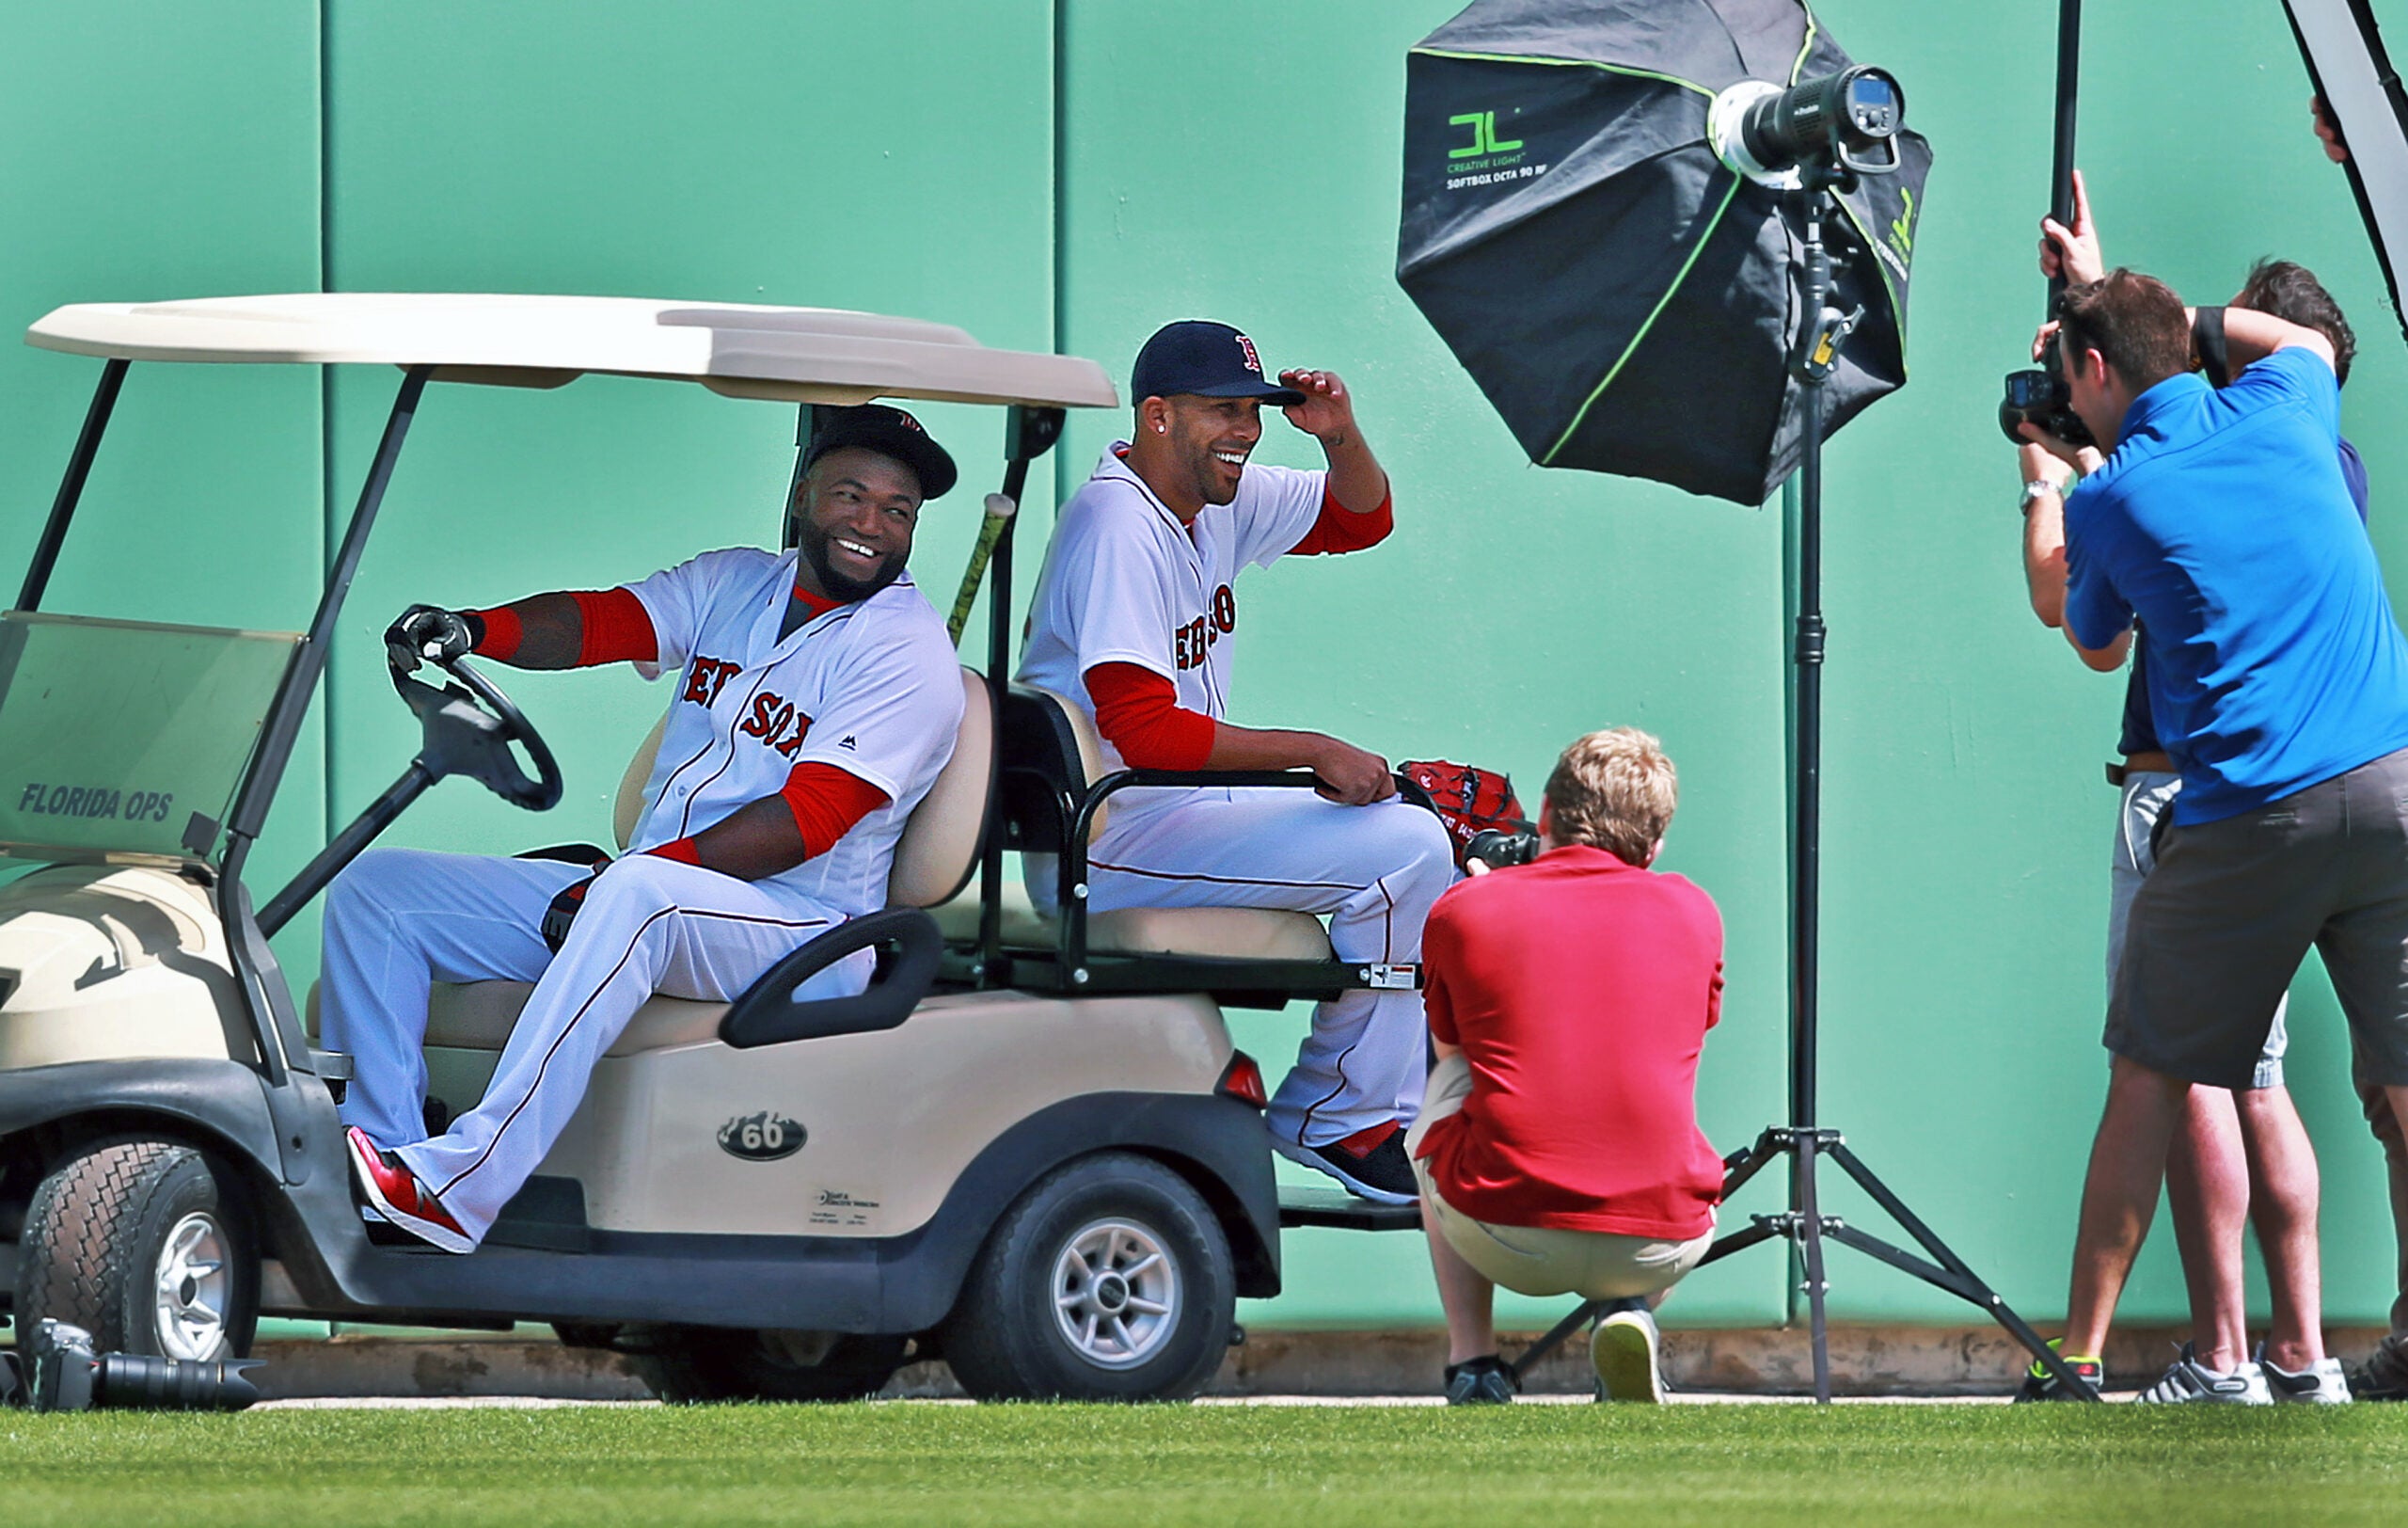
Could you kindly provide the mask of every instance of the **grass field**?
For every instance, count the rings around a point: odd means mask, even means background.
[[[2136,1408],[1717,1406],[1656,1409],[1542,1405],[1467,1413],[1427,1409],[953,1407],[893,1404],[847,1407],[278,1412],[201,1417],[0,1413],[0,1525],[269,1525],[706,1523],[1193,1524],[1220,1528],[1272,1521],[1328,1527],[1622,1520],[1646,1524],[1970,1522],[2398,1524],[2408,1510],[2408,1408],[2146,1410]]]

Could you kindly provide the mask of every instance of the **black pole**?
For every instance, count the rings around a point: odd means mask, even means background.
[[[2081,22],[2081,0],[2060,0],[2051,199],[2052,214],[2060,223],[2070,228],[2073,215],[2072,178],[2075,167]],[[2067,283],[2061,271],[2049,284],[2049,314],[2053,318],[2059,298]]]
[[[111,358],[105,364],[31,563],[15,608],[27,613],[38,610],[131,362],[122,358]]]
[[[1798,610],[1793,655],[1797,685],[1791,969],[1791,1120],[1790,1198],[1810,1314],[1810,1340],[1815,1399],[1827,1403],[1830,1397],[1820,1216],[1814,1181],[1818,1077],[1820,685],[1827,634],[1820,605],[1823,381],[1830,372],[1814,352],[1823,342],[1817,337],[1801,354],[1796,372],[1801,386],[1805,430],[1799,485]],[[1822,327],[1831,288],[1831,264],[1821,234],[1830,193],[1818,186],[1806,196],[1804,251],[1805,281],[1804,312],[1810,316],[1810,335]]]
[[[1827,636],[1819,597],[1823,396],[1819,376],[1801,377],[1805,437],[1800,474],[1798,534],[1798,589],[1793,656],[1797,690],[1793,849],[1790,1125],[1809,1131],[1815,1127],[1818,1022],[1820,682]],[[1830,263],[1821,239],[1822,196],[1810,198],[1806,218],[1806,313],[1818,316],[1829,303]]]

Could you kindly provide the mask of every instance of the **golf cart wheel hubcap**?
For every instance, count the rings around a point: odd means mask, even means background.
[[[154,1284],[154,1326],[162,1351],[167,1357],[190,1360],[212,1360],[221,1357],[231,1291],[229,1246],[222,1228],[212,1215],[195,1211],[179,1220],[166,1238],[157,1264]]]
[[[1153,1357],[1172,1336],[1180,1317],[1180,1289],[1176,1266],[1159,1237],[1149,1227],[1112,1218],[1084,1226],[1067,1243],[1055,1262],[1051,1284],[1056,1322],[1063,1336],[1085,1361],[1107,1369],[1129,1369]]]

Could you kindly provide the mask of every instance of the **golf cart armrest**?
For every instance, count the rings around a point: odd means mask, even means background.
[[[777,963],[738,997],[722,1017],[717,1034],[725,1044],[740,1049],[803,1040],[889,1029],[901,1025],[932,986],[943,953],[943,934],[933,917],[921,908],[890,908],[851,920],[814,939]],[[848,956],[875,947],[881,954],[867,990],[854,996],[797,1002],[792,995],[807,981]]]
[[[1154,787],[1193,788],[1317,788],[1321,782],[1309,769],[1235,771],[1172,771],[1126,768],[1099,779],[1082,797],[1058,857],[1058,906],[1061,910],[1061,956],[1065,968],[1075,971],[1085,963],[1088,874],[1087,843],[1096,816],[1109,798],[1123,789]],[[1403,775],[1390,775],[1400,799],[1436,814],[1436,807],[1426,791]]]

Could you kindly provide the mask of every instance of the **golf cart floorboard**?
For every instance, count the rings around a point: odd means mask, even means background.
[[[1418,1204],[1387,1204],[1371,1202],[1338,1188],[1282,1186],[1278,1192],[1279,1223],[1283,1228],[1320,1227],[1365,1231],[1418,1231],[1422,1225]]]

